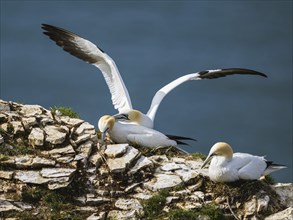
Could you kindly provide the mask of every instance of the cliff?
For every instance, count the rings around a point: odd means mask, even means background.
[[[90,220],[101,219],[268,219],[292,219],[293,183],[284,183],[269,184],[266,180],[238,182],[227,184],[212,183],[206,175],[206,170],[201,170],[202,159],[196,155],[180,156],[173,149],[155,152],[126,144],[115,145],[109,140],[107,146],[99,144],[99,135],[94,126],[81,119],[66,116],[66,112],[56,108],[49,110],[37,105],[26,105],[0,100],[0,219],[86,219]]]

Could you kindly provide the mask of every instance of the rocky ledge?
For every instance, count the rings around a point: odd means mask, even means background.
[[[100,145],[98,135],[94,126],[78,118],[72,118],[57,110],[49,110],[37,105],[26,105],[0,100],[0,219],[85,219],[89,220],[106,219],[268,219],[292,219],[293,191],[292,183],[284,183],[269,184],[266,180],[239,182],[227,184],[212,183],[206,175],[206,170],[199,169],[203,160],[195,155],[184,156],[173,154],[173,150],[154,153],[124,144],[114,144]]]

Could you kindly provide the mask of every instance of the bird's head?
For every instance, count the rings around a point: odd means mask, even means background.
[[[137,110],[129,110],[128,112],[115,115],[114,116],[115,119],[121,121],[126,121],[130,123],[141,124],[142,118],[143,113]]]
[[[232,159],[233,155],[233,151],[230,145],[224,142],[219,142],[215,144],[214,144],[212,148],[211,148],[209,153],[206,159],[201,167],[202,168],[204,168],[207,163],[215,156],[222,156],[226,158],[227,159]]]
[[[103,142],[106,137],[107,132],[113,128],[115,123],[115,118],[113,116],[107,115],[105,115],[101,117],[98,122],[98,127],[100,131],[102,134],[102,140]]]
[[[128,112],[128,117],[130,121],[135,123],[140,124],[141,122],[143,113],[137,110],[132,110]]]

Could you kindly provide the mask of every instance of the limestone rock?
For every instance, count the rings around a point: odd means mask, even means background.
[[[94,165],[95,167],[99,167],[101,164],[103,160],[103,159],[100,153],[96,152],[98,153],[96,153],[91,156],[90,156],[89,160],[93,166]]]
[[[136,149],[132,147],[128,147],[127,150],[127,151],[122,157],[116,158],[110,158],[107,160],[107,164],[111,172],[117,173],[122,172],[124,172],[128,165],[139,156],[139,151]]]
[[[84,143],[79,146],[77,150],[79,153],[76,155],[75,160],[88,160],[86,159],[90,156],[92,149],[93,143],[92,141],[88,141]]]
[[[105,203],[110,202],[110,199],[104,197],[100,197],[93,194],[87,194],[86,197],[86,204],[93,205],[99,205]]]
[[[67,168],[43,168],[40,172],[41,176],[47,178],[52,178],[67,177],[71,176],[76,170],[77,169]]]
[[[186,165],[190,168],[194,170],[201,170],[201,165],[202,167],[203,161],[201,160],[186,160]]]
[[[74,141],[75,145],[79,145],[81,143],[86,141],[90,139],[91,135],[92,134],[85,134],[78,136]]]
[[[22,211],[21,209],[11,203],[11,202],[3,200],[0,200],[0,213],[10,211],[14,211],[12,210],[17,211]]]
[[[173,196],[168,196],[166,199],[166,204],[169,204],[176,200],[179,200],[179,197]]]
[[[10,111],[10,107],[9,103],[4,101],[0,99],[0,111],[6,112],[4,111]]]
[[[20,168],[24,168],[33,167],[33,168],[47,166],[53,166],[55,165],[55,161],[49,159],[43,158],[36,156],[28,155],[24,155],[26,156],[19,156],[15,158],[15,163],[16,167]]]
[[[146,157],[142,156],[141,156],[136,163],[131,169],[129,172],[129,174],[134,174],[140,170],[141,169],[143,169],[147,167],[151,167],[153,166],[153,162]]]
[[[156,174],[154,179],[144,184],[146,188],[147,188],[153,191],[157,191],[162,189],[171,188],[177,186],[182,183],[182,181],[180,177],[176,175],[168,174]]]
[[[62,177],[58,178],[52,178],[50,182],[48,184],[48,189],[53,190],[66,187],[71,183],[72,179],[71,177]]]
[[[38,128],[33,128],[28,138],[30,144],[34,147],[43,146],[44,142],[44,133],[42,129]]]
[[[196,178],[199,174],[199,173],[193,170],[187,169],[179,169],[181,170],[176,170],[175,173],[182,178],[182,180],[186,183]]]
[[[115,207],[122,210],[142,210],[143,208],[137,199],[123,199],[122,198],[118,199],[115,203]]]
[[[288,207],[288,208],[282,211],[271,215],[265,218],[265,220],[292,220],[293,218],[293,209],[292,207]]]
[[[72,146],[71,145],[67,145],[67,146],[60,148],[56,148],[52,150],[46,152],[42,152],[42,154],[47,155],[47,154],[51,156],[52,158],[56,158],[60,157],[64,155],[75,154],[75,152]]]
[[[3,179],[8,179],[9,180],[13,178],[14,172],[15,171],[4,171],[0,170],[0,178]]]
[[[47,183],[51,180],[50,179],[44,178],[41,176],[39,171],[35,171],[29,170],[31,171],[27,171],[17,170],[19,171],[15,171],[15,175],[14,178],[21,181],[25,183],[42,184]]]
[[[22,123],[26,130],[27,129],[28,129],[34,125],[38,124],[37,123],[37,121],[35,117],[31,117],[25,118],[26,117],[22,118]]]
[[[106,150],[105,151],[105,155],[106,155],[111,158],[114,158],[122,156],[126,152],[129,147],[129,145],[127,144],[115,144],[113,145],[108,145]]]
[[[0,133],[0,144],[4,143],[4,139],[2,135]]]
[[[96,213],[94,213],[87,218],[86,220],[106,220],[106,212],[102,212],[98,214]]]
[[[51,118],[45,117],[47,118],[42,118],[41,120],[41,124],[43,127],[51,124],[54,124],[54,122],[53,118]]]
[[[21,117],[19,113],[14,111],[7,111],[9,112],[5,112],[6,118],[5,117],[4,121],[9,122],[15,121],[19,121]]]
[[[186,159],[185,158],[181,158],[176,157],[172,158],[172,162],[176,163],[177,164],[185,164],[186,163]]]
[[[161,164],[169,162],[169,160],[166,155],[153,155],[155,156],[150,156],[149,159],[155,163],[157,163]]]
[[[136,220],[138,214],[136,210],[124,211],[113,210],[108,213],[108,217],[111,219],[111,218],[115,219],[130,220]]]
[[[71,145],[67,145],[67,146],[60,148],[56,148],[50,151],[43,151],[42,153],[43,155],[47,155],[54,159],[58,162],[63,163],[67,163],[71,162],[74,158],[75,154],[75,151]]]
[[[268,195],[264,195],[265,196],[261,196],[259,199],[258,197],[257,204],[257,213],[264,211],[266,211],[268,207],[269,201],[270,203],[270,197]]]
[[[246,202],[244,207],[245,213],[245,217],[252,216],[255,214],[256,210],[256,205],[257,207],[256,201],[257,203],[256,198],[254,198],[248,202]]]
[[[76,127],[83,123],[84,121],[84,120],[76,118],[71,118],[67,116],[61,116],[60,120],[65,124],[70,126],[71,127]]]
[[[133,195],[133,199],[134,198],[141,200],[147,200],[151,198],[153,196],[149,193],[144,192],[142,193],[137,193]]]
[[[24,129],[21,122],[19,121],[13,121],[9,123],[12,125],[14,134],[16,134],[23,133],[24,131]]]
[[[52,144],[60,144],[64,142],[67,134],[62,131],[62,133],[59,128],[55,126],[46,126],[44,130],[45,130],[46,136],[46,141]]]
[[[85,133],[91,134],[95,134],[95,127],[89,123],[87,122],[82,123],[75,131],[75,134],[80,135],[84,134]]]
[[[27,117],[33,116],[40,115],[42,114],[42,110],[43,108],[41,106],[37,105],[23,105],[21,108],[20,113]]]
[[[19,202],[14,202],[14,206],[15,205],[21,209],[22,210],[31,210],[33,208],[32,205],[28,204],[29,203]]]
[[[161,167],[161,170],[166,171],[172,171],[177,170],[182,168],[177,164],[173,162],[171,163],[167,163]]]
[[[276,191],[277,194],[279,195],[282,202],[285,206],[289,207],[293,207],[293,184],[291,183],[278,183],[273,186]]]

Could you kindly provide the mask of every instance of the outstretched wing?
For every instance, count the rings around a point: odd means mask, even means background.
[[[223,77],[230,75],[236,74],[251,75],[257,75],[265,77],[267,77],[268,76],[260,72],[248,69],[240,68],[230,68],[226,69],[209,70],[198,72],[199,76],[200,74],[199,78],[204,79],[213,79]]]
[[[166,95],[175,88],[181,84],[187,81],[191,80],[212,79],[223,77],[234,74],[255,75],[264,76],[262,77],[267,77],[266,75],[260,72],[248,69],[240,68],[231,68],[227,69],[222,69],[210,70],[202,71],[195,73],[185,75],[178,78],[166,85],[164,87],[157,91],[157,92],[153,98],[152,101],[150,108],[147,113],[147,116],[151,118],[153,122],[158,108],[161,102]]]
[[[115,63],[110,56],[105,53],[93,43],[73,33],[58,27],[46,24],[43,24],[41,28],[45,30],[44,34],[48,36],[51,40],[55,41],[58,46],[62,47],[65,51],[78,58],[82,60],[99,68],[103,75],[108,86],[110,91],[113,104],[115,109],[118,109],[119,113],[122,113],[132,109],[131,101],[126,87],[117,68]]]

